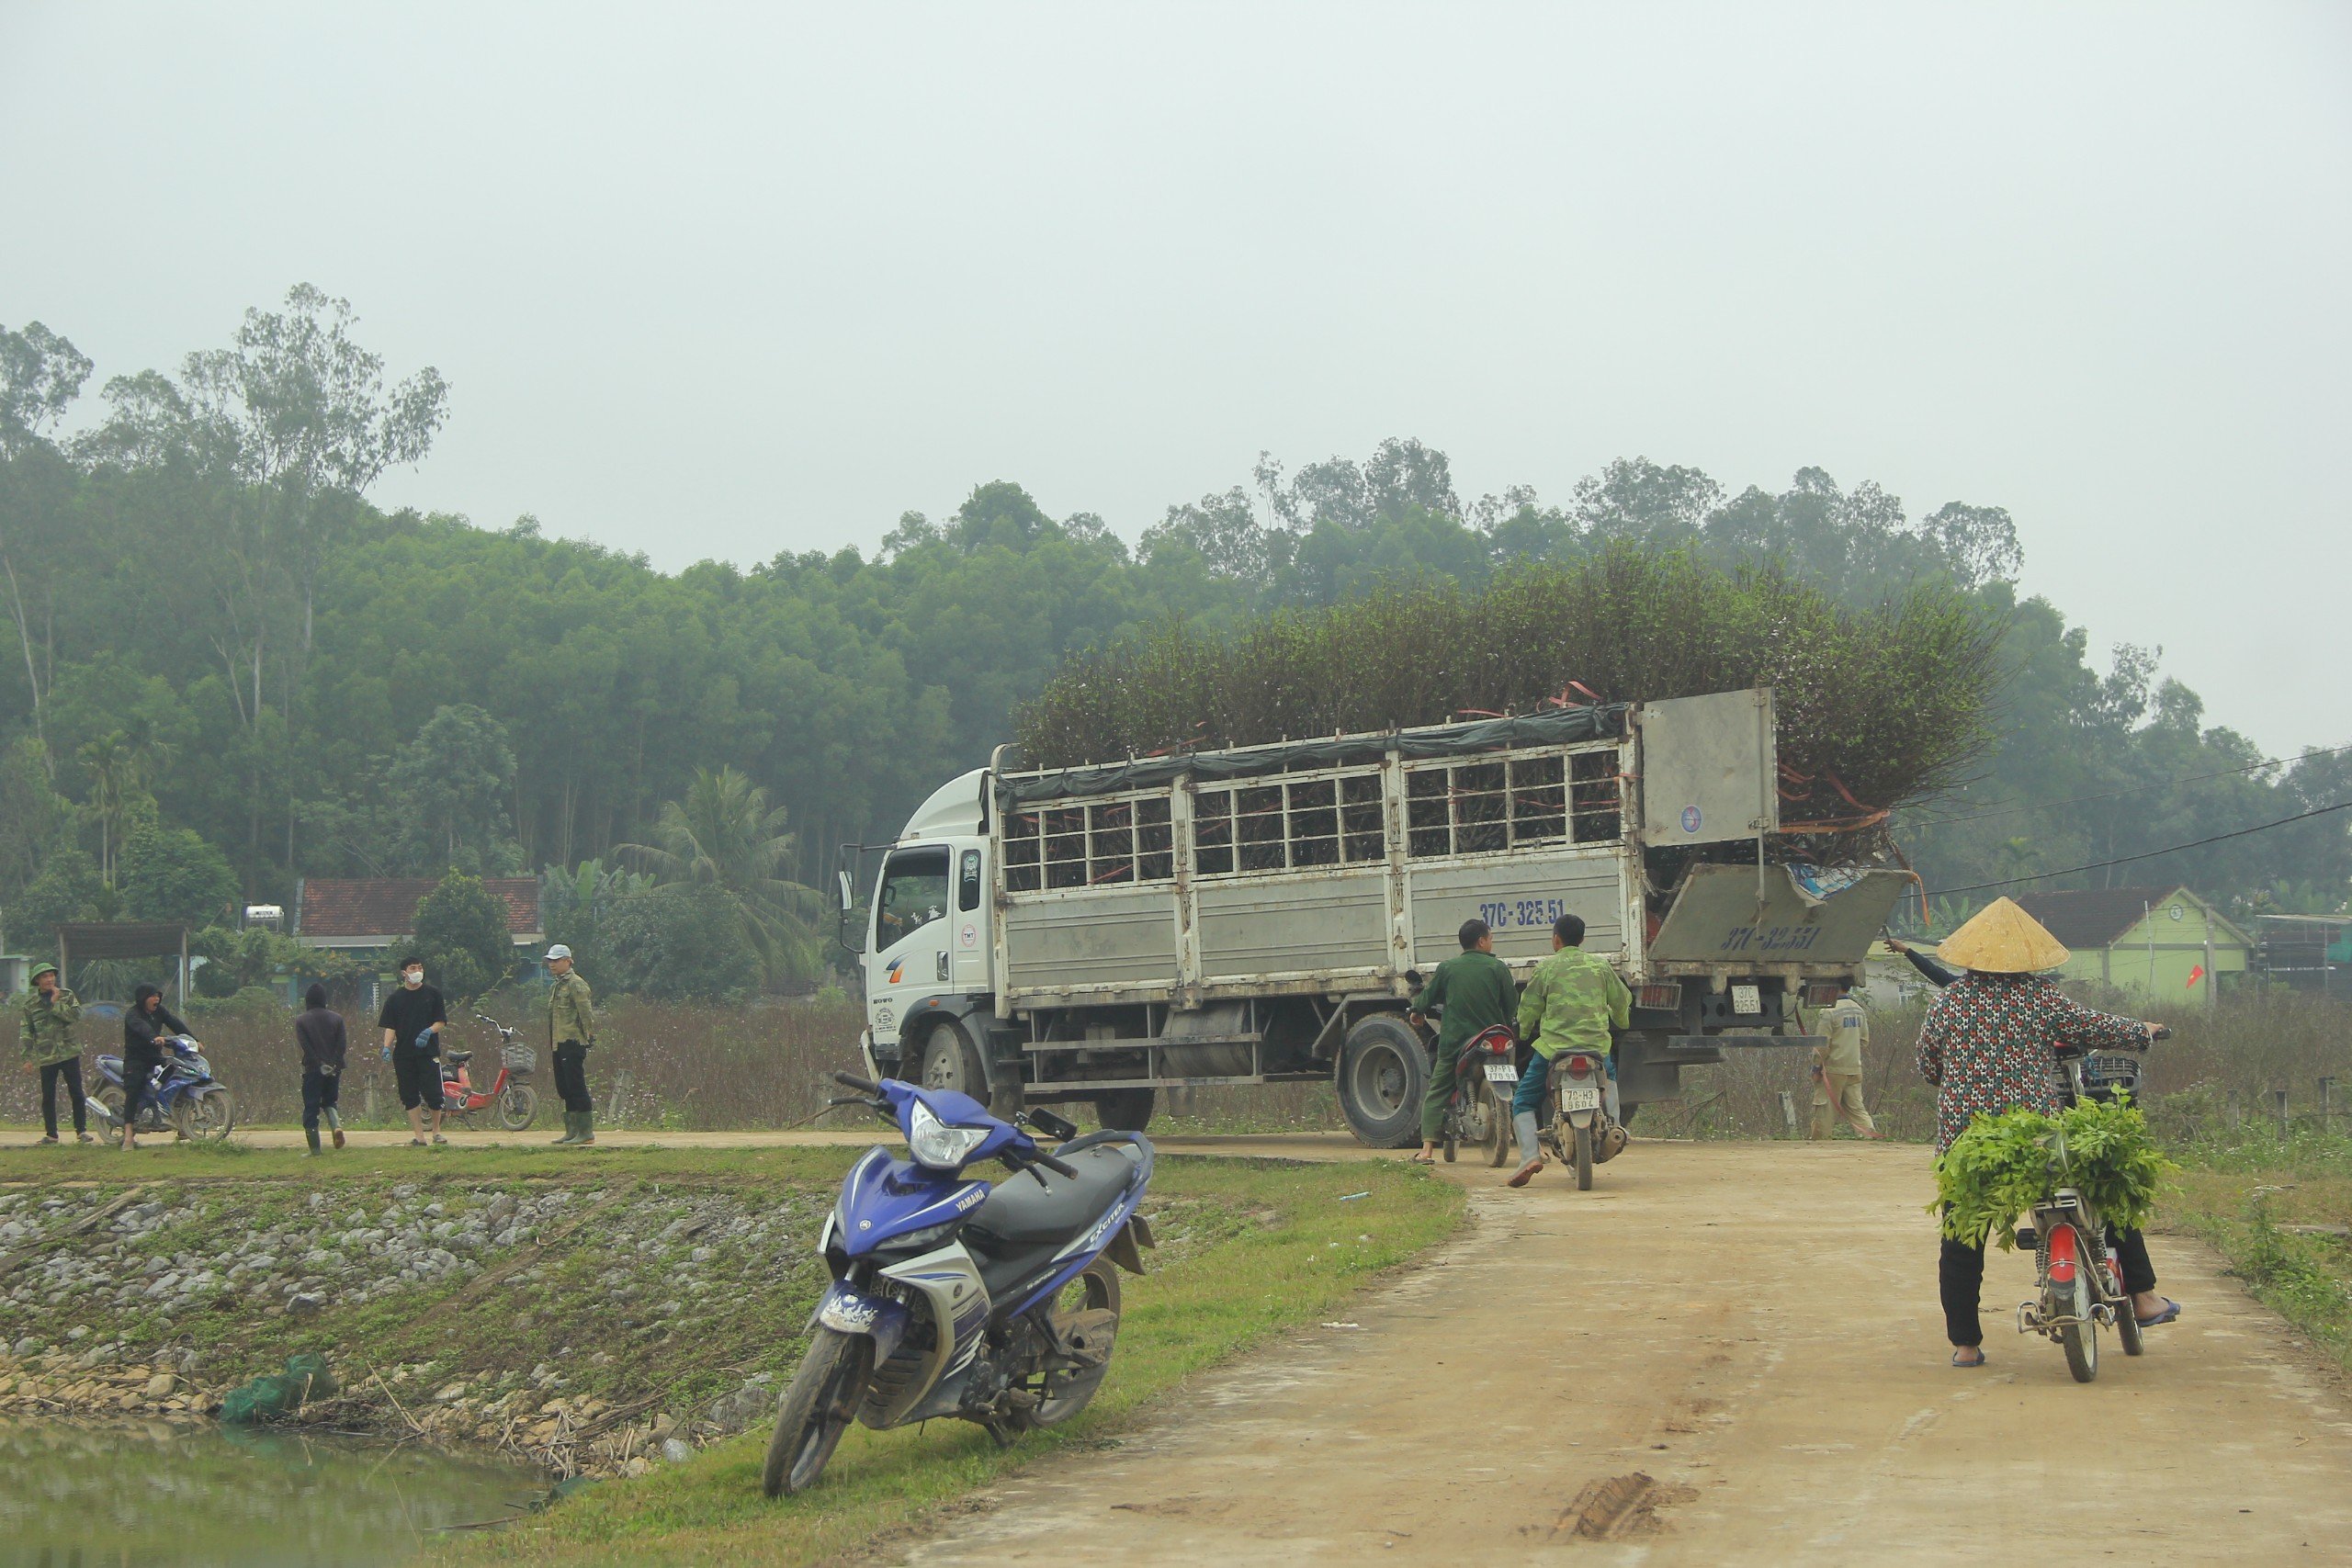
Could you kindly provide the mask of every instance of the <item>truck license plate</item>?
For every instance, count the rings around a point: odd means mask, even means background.
[[[1561,1086],[1560,1094],[1561,1108],[1564,1112],[1598,1110],[1601,1097],[1599,1086],[1581,1086],[1569,1084]]]
[[[1511,1083],[1518,1081],[1519,1074],[1515,1066],[1506,1061],[1485,1064],[1484,1071],[1487,1082]]]
[[[1762,1012],[1759,987],[1753,984],[1736,984],[1731,987],[1732,1010],[1736,1015],[1755,1015]]]

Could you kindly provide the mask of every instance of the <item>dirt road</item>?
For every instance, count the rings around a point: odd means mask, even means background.
[[[1523,1195],[1500,1191],[1484,1167],[1445,1172],[1476,1187],[1472,1229],[1438,1259],[1363,1301],[1346,1322],[1212,1378],[1183,1404],[1109,1450],[1051,1460],[1012,1480],[902,1560],[929,1567],[1059,1562],[1357,1563],[1389,1551],[1426,1561],[1519,1562],[1564,1551],[1600,1564],[2342,1562],[2352,1556],[2352,1399],[2194,1244],[2177,1236],[2152,1242],[2165,1288],[2189,1309],[2129,1363],[2113,1347],[2097,1384],[2074,1385],[2054,1346],[2015,1335],[2008,1312],[2030,1290],[2030,1261],[1995,1251],[1985,1289],[1989,1369],[1967,1373],[1945,1366],[1924,1149],[1858,1145],[1639,1144],[1581,1195],[1553,1170]]]

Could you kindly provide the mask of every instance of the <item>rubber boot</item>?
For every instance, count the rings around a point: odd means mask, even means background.
[[[1507,1182],[1510,1187],[1523,1187],[1544,1164],[1538,1139],[1538,1122],[1536,1113],[1531,1110],[1514,1113],[1513,1124],[1518,1139],[1521,1161],[1520,1168]]]
[[[324,1113],[332,1132],[332,1140],[334,1147],[340,1149],[345,1146],[345,1136],[339,1114],[339,1111],[334,1108],[328,1108]]]
[[[580,1133],[574,1143],[578,1146],[588,1146],[595,1144],[594,1110],[579,1114]]]
[[[580,1131],[578,1113],[566,1111],[563,1117],[565,1129],[563,1135],[551,1141],[551,1146],[563,1146],[576,1144],[579,1140]]]
[[[304,1129],[308,1150],[308,1156],[314,1157],[321,1154],[321,1134],[315,1127],[308,1127]]]

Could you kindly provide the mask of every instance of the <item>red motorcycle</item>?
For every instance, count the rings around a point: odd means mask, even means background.
[[[492,1084],[477,1088],[469,1070],[473,1052],[447,1051],[441,1060],[444,1112],[460,1117],[471,1130],[475,1111],[495,1107],[499,1123],[507,1132],[527,1131],[536,1116],[537,1096],[527,1080],[536,1068],[536,1054],[517,1031],[476,1011],[474,1017],[499,1034],[502,1048],[500,1067]]]

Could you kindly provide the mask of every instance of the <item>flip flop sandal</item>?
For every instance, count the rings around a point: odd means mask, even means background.
[[[2165,1297],[2165,1306],[2155,1315],[2148,1317],[2135,1317],[2140,1327],[2143,1328],[2164,1325],[2174,1321],[2181,1315],[2183,1309],[2180,1303]]]
[[[1988,1359],[1980,1350],[1976,1359],[1973,1360],[1964,1360],[1961,1359],[1962,1351],[1956,1348],[1951,1365],[1956,1369],[1962,1370],[1981,1370],[1988,1364]]]
[[[1434,1156],[1419,1154],[1409,1156],[1409,1163],[1426,1166],[1432,1166],[1438,1163]]]

